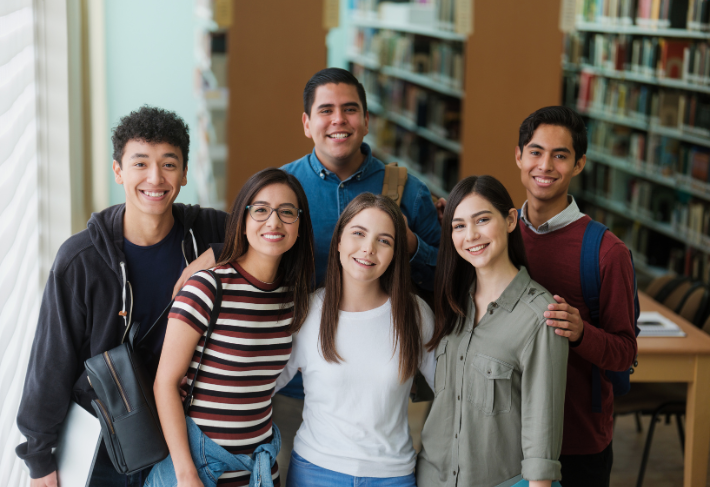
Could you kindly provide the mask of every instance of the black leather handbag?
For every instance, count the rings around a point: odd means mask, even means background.
[[[132,474],[160,462],[168,456],[169,451],[163,435],[153,393],[153,379],[136,350],[140,343],[170,311],[172,301],[140,340],[136,341],[140,325],[134,322],[126,332],[121,345],[85,361],[85,365],[89,380],[98,398],[91,402],[100,422],[105,445],[115,470],[122,474]],[[206,344],[219,312],[219,304],[216,298],[205,343]],[[221,303],[221,280],[211,271],[205,271],[210,273],[217,284],[217,296]],[[185,406],[186,411],[192,401],[193,381]]]

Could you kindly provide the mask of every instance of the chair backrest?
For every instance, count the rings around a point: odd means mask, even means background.
[[[710,314],[705,320],[702,326],[702,330],[709,334],[710,334]]]
[[[681,282],[677,282],[677,284],[671,292],[669,292],[661,302],[665,306],[675,312],[679,311],[679,307],[682,303],[687,292],[691,287],[693,283],[689,280],[685,280]],[[668,283],[673,284],[675,280]]]
[[[650,298],[656,299],[659,292],[664,286],[674,278],[674,274],[665,274],[667,275],[660,276],[652,280],[648,285],[645,292]]]
[[[708,298],[708,289],[701,283],[695,283],[690,287],[679,306],[678,314],[690,322],[697,326],[701,326],[705,316],[704,314],[707,308]]]

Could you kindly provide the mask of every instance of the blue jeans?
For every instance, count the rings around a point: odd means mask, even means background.
[[[405,476],[384,478],[370,477],[356,477],[340,473],[317,466],[308,461],[293,451],[292,454],[286,483],[286,487],[403,487],[416,487],[416,478],[414,473]]]
[[[265,487],[273,487],[271,471],[281,444],[280,433],[277,426],[273,424],[273,439],[271,443],[259,445],[251,456],[245,455],[237,455],[230,453],[204,434],[190,417],[186,417],[186,422],[190,452],[199,477],[205,487],[216,487],[218,479],[224,472],[246,470],[251,472],[249,487],[259,485]],[[145,487],[176,487],[178,483],[170,454],[166,459],[155,465],[145,483]]]

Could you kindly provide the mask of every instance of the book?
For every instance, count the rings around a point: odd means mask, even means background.
[[[99,420],[76,403],[72,401],[65,419],[60,429],[58,445],[54,453],[56,459],[59,485],[64,486],[79,487],[88,486],[96,457],[101,441],[101,428]]]
[[[641,312],[637,322],[640,330],[639,337],[684,337],[687,335],[680,328],[678,325],[658,312]]]

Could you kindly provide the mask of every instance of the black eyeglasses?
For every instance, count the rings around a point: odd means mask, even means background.
[[[263,222],[268,220],[275,210],[279,219],[286,224],[291,224],[296,222],[299,218],[303,210],[287,206],[275,208],[265,205],[248,205],[246,208],[253,219],[258,222]]]

